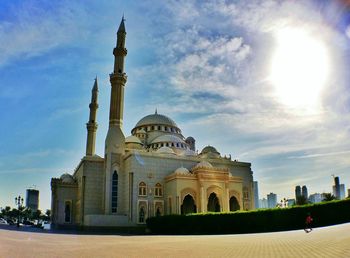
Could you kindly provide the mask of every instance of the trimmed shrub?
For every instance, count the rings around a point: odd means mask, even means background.
[[[184,215],[169,215],[157,217],[152,217],[147,220],[147,226],[153,234],[228,234],[251,233],[281,231],[300,229],[304,228],[307,214],[310,213],[313,218],[313,227],[318,227],[350,222],[350,199],[335,201],[300,206],[296,206],[288,208],[280,208],[246,211],[242,211],[226,213],[204,213]]]

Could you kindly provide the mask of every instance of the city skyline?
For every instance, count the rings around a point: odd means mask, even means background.
[[[97,120],[99,127],[97,132],[96,153],[103,157],[108,114],[110,86],[107,78],[113,67],[113,50],[116,32],[124,11],[126,20],[128,56],[125,69],[129,77],[125,98],[124,132],[128,135],[140,117],[150,114],[155,110],[174,119],[186,134],[195,136],[198,151],[210,143],[223,155],[230,155],[235,159],[252,163],[254,180],[258,182],[260,198],[271,192],[286,198],[293,198],[295,185],[307,185],[309,193],[332,192],[333,174],[337,175],[348,188],[350,183],[349,109],[350,105],[348,64],[350,59],[350,21],[346,1],[333,1],[329,3],[317,1],[304,1],[300,3],[288,1],[256,1],[247,4],[243,1],[232,2],[218,1],[181,1],[164,3],[148,1],[125,3],[121,1],[96,3],[85,1],[52,3],[48,1],[13,1],[0,4],[0,71],[3,77],[0,92],[2,116],[0,159],[0,206],[14,206],[14,198],[20,194],[24,196],[27,188],[33,185],[40,191],[40,207],[43,211],[50,208],[50,178],[73,172],[76,165],[85,153],[86,130],[85,125],[88,120],[91,89],[97,75],[100,90]],[[293,95],[301,92],[281,91],[275,84],[283,84],[270,69],[272,60],[278,60],[278,38],[285,32],[304,40],[313,37],[307,43],[314,43],[327,53],[327,75],[319,92],[314,87],[310,91],[317,97],[310,107],[301,101],[291,101]],[[293,31],[301,26],[303,33]],[[306,78],[314,84],[321,82]],[[285,92],[291,98],[286,100]]]

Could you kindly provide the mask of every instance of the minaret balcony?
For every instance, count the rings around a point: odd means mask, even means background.
[[[125,84],[127,80],[127,76],[126,73],[113,73],[111,74],[110,75],[110,81],[113,86],[114,83],[121,84],[125,85]]]
[[[99,105],[95,102],[93,102],[89,104],[89,108],[92,109],[90,108],[94,109],[98,109]]]
[[[126,56],[127,54],[127,49],[122,47],[117,47],[119,48],[114,48],[113,51],[114,56]]]
[[[98,124],[94,122],[88,122],[86,125],[86,126],[89,132],[90,131],[96,131],[98,127]]]

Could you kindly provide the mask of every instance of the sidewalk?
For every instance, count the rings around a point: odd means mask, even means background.
[[[302,230],[283,232],[253,234],[231,235],[174,236],[132,236],[110,235],[90,235],[56,234],[37,233],[0,229],[0,257],[245,257],[264,257],[268,258],[293,257],[342,257],[346,258],[350,257],[350,223],[334,226],[314,229],[311,233],[307,234]]]

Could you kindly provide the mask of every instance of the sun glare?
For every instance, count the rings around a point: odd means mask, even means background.
[[[328,79],[329,73],[329,60],[327,48],[321,40],[314,38],[303,29],[294,29],[290,28],[281,30],[277,32],[277,45],[271,63],[270,79],[275,87],[275,91],[278,101],[290,107],[295,108],[313,111],[318,107],[322,89]]]

